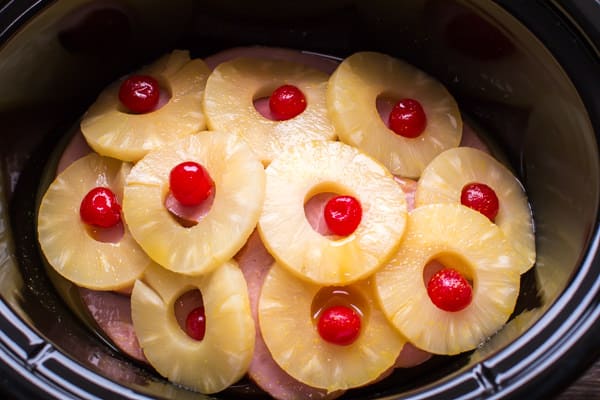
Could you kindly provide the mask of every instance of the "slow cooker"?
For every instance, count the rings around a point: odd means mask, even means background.
[[[344,398],[546,398],[567,386],[600,356],[600,324],[600,230],[598,212],[600,197],[599,139],[600,135],[600,3],[596,0],[420,0],[414,1],[308,0],[298,3],[232,0],[220,1],[64,0],[8,0],[0,5],[0,157],[0,387],[7,396],[17,398],[131,398],[199,399],[208,397],[174,386],[145,367],[123,356],[85,324],[58,294],[44,270],[36,239],[35,217],[38,188],[55,148],[99,93],[111,81],[171,49],[186,48],[199,58],[234,46],[259,45],[287,47],[341,58],[360,50],[381,51],[406,60],[440,79],[456,98],[466,117],[489,133],[527,189],[535,220],[537,255],[536,267],[522,276],[520,297],[511,322],[474,352],[451,357],[438,357],[421,367],[397,372],[378,384],[348,392]],[[265,394],[245,380],[213,398],[262,398]]]

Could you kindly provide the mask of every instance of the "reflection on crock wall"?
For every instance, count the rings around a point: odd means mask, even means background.
[[[147,2],[139,0],[116,1],[106,0],[91,2],[83,0],[62,1],[57,7],[48,7],[12,40],[8,42],[3,50],[4,55],[0,61],[0,85],[3,89],[3,95],[0,101],[0,111],[26,106],[48,105],[56,102],[67,103],[79,101],[89,101],[85,97],[91,90],[98,91],[105,83],[130,69],[141,59],[147,59],[159,54],[181,34],[191,16],[191,0],[179,0],[168,2]]]

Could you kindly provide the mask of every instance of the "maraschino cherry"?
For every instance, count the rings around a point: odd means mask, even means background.
[[[300,89],[292,85],[282,85],[273,91],[269,99],[269,104],[272,115],[277,120],[287,120],[293,118],[303,112],[306,108],[306,98]]]
[[[214,189],[214,183],[206,169],[198,163],[193,161],[186,161],[177,165],[171,170],[169,178],[170,190],[173,196],[182,204],[188,206],[195,206],[201,203],[211,195]]]
[[[416,138],[425,130],[427,123],[426,115],[422,106],[417,100],[406,98],[400,100],[392,109],[389,116],[389,126],[392,131],[401,136],[409,138]]]
[[[461,204],[480,212],[487,217],[490,221],[494,222],[499,210],[499,200],[494,190],[486,184],[474,182],[465,185],[461,192]]]
[[[194,309],[189,313],[186,319],[186,331],[187,335],[196,340],[200,341],[204,339],[206,328],[206,319],[204,307],[201,306]]]
[[[96,187],[89,191],[83,199],[80,206],[80,217],[84,223],[98,227],[107,228],[114,226],[121,221],[121,207],[117,200],[116,196],[113,191],[106,187]]]
[[[152,77],[147,75],[132,75],[121,84],[119,92],[119,99],[124,106],[133,113],[147,113],[153,110],[158,104],[160,93],[160,87],[158,81]]]
[[[467,307],[470,303],[472,299],[472,288],[468,281],[456,270],[445,267],[432,276],[427,285],[427,292],[432,302],[439,308],[445,311],[454,312],[459,311]]]
[[[351,344],[357,339],[360,334],[361,328],[361,317],[358,312],[351,307],[339,305],[324,309],[318,319],[317,328],[320,335],[325,341],[338,345],[346,346]]]
[[[353,233],[361,222],[362,216],[362,208],[360,203],[355,197],[344,195],[340,195],[332,198],[326,203],[324,210],[324,219],[331,232],[337,235],[343,236],[347,236]]]

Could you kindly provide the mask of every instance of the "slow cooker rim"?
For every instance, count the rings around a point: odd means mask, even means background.
[[[481,393],[492,398],[509,397],[519,398],[525,394],[536,397],[551,393],[559,387],[566,385],[579,371],[559,367],[568,363],[571,354],[588,354],[586,358],[581,358],[580,366],[587,366],[600,355],[600,349],[589,344],[600,332],[600,263],[598,253],[600,242],[599,219],[596,215],[595,227],[580,268],[558,299],[532,327],[515,341],[490,357],[478,363],[468,371],[457,373],[441,381],[453,380],[463,382],[462,378],[473,379],[481,384],[483,389]],[[0,338],[2,346],[0,353],[1,369],[9,376],[22,378],[9,388],[11,393],[31,395],[42,397],[49,395],[76,397],[67,387],[40,374],[39,370],[32,368],[31,359],[24,359],[11,348],[15,343],[6,343],[6,338],[3,334]],[[6,41],[22,25],[54,0],[40,0],[21,2],[12,0],[0,10],[0,26],[7,26],[0,33],[0,43]],[[524,352],[527,344],[533,343],[536,339],[540,339],[547,344],[541,349],[556,350],[553,354],[543,356],[533,365],[518,371],[504,368],[504,362]],[[85,382],[100,385],[105,389],[130,398],[148,398],[114,383],[87,369]],[[51,344],[45,344],[44,339],[31,330],[27,335],[39,338],[41,351],[35,356],[38,363],[55,351]],[[591,97],[583,87],[581,79],[572,79],[587,107]],[[590,118],[596,132],[596,138],[600,137],[600,117],[588,108]],[[562,317],[574,322],[563,330],[555,331],[552,322],[560,321]],[[516,15],[518,7],[514,7],[506,0],[495,0],[505,9]],[[578,57],[579,61],[586,60],[591,70],[598,64],[590,63],[589,54],[582,53]],[[545,381],[552,372],[553,384],[538,386],[530,383]],[[418,399],[428,394],[428,388],[411,392]],[[536,3],[531,7],[550,13],[545,5]],[[12,317],[20,319],[4,302],[7,313],[12,313]],[[562,371],[561,376],[556,380],[556,371]],[[528,18],[521,14],[519,18],[522,22]],[[69,368],[68,361],[65,357],[65,367]],[[548,33],[537,32],[538,37]],[[566,347],[556,348],[564,344],[572,345]],[[502,381],[494,379],[502,375]],[[569,65],[578,63],[571,60]],[[73,370],[75,374],[83,371]],[[529,387],[523,386],[526,381]],[[573,78],[572,71],[568,75]]]
[[[600,333],[600,257],[599,253],[600,233],[600,219],[597,200],[594,225],[590,227],[590,236],[588,245],[581,257],[580,268],[573,276],[563,292],[530,329],[495,355],[482,362],[485,367],[493,369],[500,382],[494,382],[503,389],[491,398],[522,398],[526,396],[542,399],[563,389],[600,357],[600,349],[595,344]],[[575,0],[553,0],[541,2],[527,2],[517,5],[509,0],[494,0],[503,8],[527,27],[549,50],[570,78],[588,112],[588,116],[596,133],[597,145],[600,138],[600,100],[597,95],[600,84],[590,85],[589,77],[600,76],[600,61],[595,50],[600,43],[590,43],[591,38],[597,38],[597,30],[586,36],[583,31],[593,19],[600,20],[600,6],[593,9],[585,8]],[[542,341],[536,354],[545,349],[555,352],[542,356],[529,366],[522,365],[522,369],[516,372],[501,365],[508,360],[515,358],[520,360],[533,350],[524,345]],[[572,321],[564,330],[554,330],[558,322]],[[588,19],[576,26],[572,25],[582,14]],[[578,355],[578,368],[573,368],[573,355]],[[568,343],[571,347],[560,347]]]

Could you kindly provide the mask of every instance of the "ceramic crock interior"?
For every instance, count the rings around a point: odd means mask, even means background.
[[[50,152],[107,83],[173,48],[188,48],[199,58],[226,48],[244,45],[284,46],[342,57],[363,49],[382,51],[407,60],[441,80],[457,99],[467,119],[491,135],[527,189],[535,219],[538,258],[535,268],[522,277],[522,288],[514,318],[498,335],[477,351],[455,357],[438,357],[420,368],[396,374],[372,388],[352,392],[357,397],[407,393],[423,387],[439,385],[507,346],[534,324],[557,299],[577,269],[590,240],[598,206],[598,156],[595,136],[585,109],[570,80],[553,57],[527,29],[500,7],[489,1],[420,0],[416,1],[309,1],[286,3],[268,0],[250,3],[240,0],[195,2],[191,0],[160,2],[102,0],[93,3],[75,0],[49,2],[0,49],[1,184],[0,189],[0,293],[7,306],[21,319],[7,323],[32,334],[16,342],[13,350],[49,377],[64,376],[64,365],[78,365],[94,373],[89,379],[112,381],[146,395],[170,398],[201,398],[165,382],[147,369],[127,360],[91,332],[63,303],[44,272],[35,240],[35,193]],[[244,381],[220,397],[260,396],[260,392]]]

